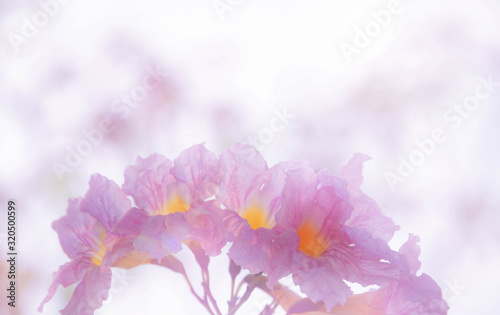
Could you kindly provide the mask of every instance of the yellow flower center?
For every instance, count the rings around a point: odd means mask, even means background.
[[[297,232],[300,238],[300,241],[298,249],[305,253],[307,255],[316,258],[322,255],[325,250],[329,247],[330,243],[325,239],[324,235],[320,235],[320,228],[317,227],[317,225],[310,221],[304,221],[298,229]]]
[[[99,244],[99,249],[97,250],[93,250],[91,256],[92,263],[98,266],[101,265],[102,261],[103,258],[106,252],[106,248],[103,242]]]
[[[184,212],[188,211],[189,207],[189,206],[182,197],[178,195],[174,195],[173,197],[169,198],[168,202],[164,204],[162,208],[158,210],[155,214],[164,215],[166,215],[177,212]]]
[[[143,264],[147,264],[151,262],[153,260],[148,254],[144,252],[140,252],[136,250],[134,250],[130,252],[125,256],[119,259],[113,263],[112,267],[119,267],[125,269],[130,269],[138,266]]]
[[[269,218],[269,214],[264,207],[254,205],[246,209],[241,215],[241,217],[247,220],[251,228],[254,229],[261,228],[261,227],[270,229],[275,225],[274,218]]]

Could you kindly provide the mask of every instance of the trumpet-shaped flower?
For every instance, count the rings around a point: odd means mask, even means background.
[[[343,304],[352,293],[345,281],[357,282],[363,285],[377,284],[384,285],[399,277],[400,267],[396,264],[391,264],[390,261],[399,260],[397,253],[393,252],[383,239],[377,239],[359,225],[352,227],[348,226],[349,220],[357,210],[353,206],[348,184],[344,179],[334,176],[325,170],[316,174],[311,168],[302,168],[295,170],[289,171],[283,191],[282,208],[277,213],[277,225],[287,230],[295,231],[300,240],[297,248],[291,249],[301,263],[291,266],[294,281],[313,302],[324,302],[328,310],[338,304]]]
[[[66,216],[53,223],[64,251],[71,260],[54,274],[54,281],[39,309],[53,297],[59,285],[67,286],[78,283],[72,297],[61,314],[86,314],[98,308],[107,297],[111,282],[111,267],[129,268],[148,263],[160,265],[182,274],[196,297],[210,313],[221,313],[210,291],[209,256],[219,255],[224,244],[232,242],[228,255],[231,259],[230,272],[233,283],[228,313],[234,314],[256,286],[270,294],[290,313],[331,314],[345,315],[358,314],[446,314],[447,306],[436,283],[427,275],[415,275],[420,267],[418,238],[413,236],[396,252],[387,243],[398,228],[388,217],[384,216],[375,201],[361,191],[362,164],[368,157],[357,153],[336,176],[325,170],[316,173],[308,162],[281,162],[269,168],[260,153],[251,146],[240,144],[227,148],[218,158],[201,144],[185,150],[172,162],[157,153],[137,162],[125,170],[125,181],[121,189],[113,182],[99,175],[93,175],[85,198],[70,199]],[[181,262],[173,255],[182,249],[182,245],[189,246],[202,270],[203,298],[194,290]],[[302,299],[276,282],[289,274],[307,297]],[[381,286],[376,290],[354,296],[347,282]],[[234,292],[234,281],[242,267],[254,274],[247,276]],[[239,288],[248,279],[246,293],[238,298]],[[271,303],[262,313],[271,314],[273,307]],[[135,207],[131,206],[127,194],[134,199]]]
[[[442,315],[446,314],[448,307],[447,303],[443,300],[440,288],[428,275],[424,274],[417,276],[416,273],[420,267],[420,263],[418,259],[420,250],[417,244],[419,240],[416,236],[410,235],[409,240],[400,248],[399,252],[407,263],[410,269],[410,273],[402,273],[400,278],[392,281],[388,284],[377,289],[365,293],[357,294],[348,297],[344,305],[338,305],[327,311],[325,307],[320,304],[313,304],[307,299],[302,299],[297,295],[291,291],[285,288],[281,288],[275,293],[283,307],[290,312],[299,312],[314,315],[332,314],[339,315],[399,315],[403,314],[428,315]]]
[[[227,213],[220,209],[213,201],[209,202],[204,201],[214,195],[219,186],[222,177],[217,157],[202,145],[196,145],[181,153],[174,163],[159,154],[155,154],[143,159],[139,157],[134,165],[128,167],[125,172],[125,180],[122,189],[131,196],[138,207],[130,210],[119,225],[124,228],[115,231],[114,240],[120,250],[112,250],[115,259],[135,249],[148,254],[159,261],[171,254],[181,250],[183,241],[187,239],[198,240],[203,249],[212,255],[218,255],[229,237],[221,226]]]
[[[281,262],[291,258],[284,249],[295,246],[298,239],[294,234],[287,231],[281,231],[276,225],[275,216],[281,205],[282,191],[288,171],[309,165],[305,162],[281,162],[269,169],[266,162],[258,151],[249,145],[239,144],[226,149],[221,155],[220,159],[222,168],[224,172],[224,178],[221,184],[221,189],[217,197],[226,208],[234,211],[238,214],[240,219],[237,224],[232,225],[235,238],[228,256],[239,265],[255,273],[263,272],[268,274],[270,288],[280,278],[289,274],[291,270],[280,268],[280,266],[289,266]]]
[[[43,310],[43,305],[53,297],[59,285],[66,287],[75,283],[79,282],[69,302],[61,312],[63,314],[83,314],[89,313],[100,307],[102,303],[108,296],[108,290],[111,285],[111,267],[132,267],[149,261],[148,257],[142,257],[133,251],[124,255],[120,261],[114,261],[107,265],[101,264],[107,257],[106,237],[123,215],[130,207],[130,203],[125,194],[115,183],[99,175],[93,175],[89,183],[89,190],[84,198],[70,199],[66,216],[54,222],[52,226],[58,234],[62,248],[71,261],[60,267],[53,277],[54,279],[48,294],[39,307],[39,311]]]

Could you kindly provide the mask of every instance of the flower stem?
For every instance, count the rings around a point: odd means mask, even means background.
[[[239,291],[243,284],[243,283],[248,282],[248,284],[245,292],[243,295],[234,306],[229,309],[228,315],[234,315],[239,308],[247,301],[255,288],[258,281],[261,276],[262,272],[258,274],[254,275],[249,275],[244,278],[238,287],[237,291],[236,292],[236,296],[238,295]]]
[[[196,293],[190,281],[185,272],[183,272],[183,275],[186,281],[187,282],[191,292],[195,297],[207,310],[211,315],[215,315],[210,306],[206,297],[203,299]]]
[[[210,289],[210,280],[209,273],[208,269],[206,270],[202,270],[203,288],[204,286],[205,294],[205,298],[208,297],[208,298],[212,304],[215,309],[215,310],[218,315],[222,315],[222,314],[218,306],[216,301],[213,296]]]

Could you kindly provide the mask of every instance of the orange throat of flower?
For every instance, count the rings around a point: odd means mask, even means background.
[[[330,242],[325,239],[325,236],[320,234],[320,227],[313,222],[309,221],[304,221],[297,230],[297,234],[300,236],[300,241],[298,249],[305,253],[308,256],[316,258],[322,255],[329,246]]]
[[[102,260],[106,252],[106,248],[103,242],[100,244],[99,245],[99,249],[96,249],[92,251],[91,256],[91,260],[94,265],[100,266],[102,262]]]
[[[173,213],[180,212],[184,212],[188,211],[189,207],[190,207],[188,203],[180,196],[176,194],[168,199],[168,200],[161,208],[156,211],[155,211],[154,215],[167,215]]]
[[[254,205],[241,212],[241,217],[247,220],[249,224],[252,229],[265,228],[270,229],[275,225],[274,218],[270,218],[268,211],[263,207]]]

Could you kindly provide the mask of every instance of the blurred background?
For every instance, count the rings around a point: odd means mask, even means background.
[[[364,167],[364,189],[400,227],[391,244],[396,250],[412,233],[420,236],[422,270],[437,280],[450,307],[449,314],[498,314],[500,283],[500,140],[500,71],[499,2],[492,0],[467,1],[463,0],[338,1],[152,0],[70,0],[14,1],[0,0],[0,157],[1,242],[0,283],[6,287],[6,200],[16,199],[18,215],[18,304],[14,312],[3,297],[0,303],[0,314],[34,314],[52,281],[52,273],[68,260],[49,224],[64,215],[68,198],[85,195],[91,173],[100,173],[122,185],[124,168],[136,159],[157,152],[173,160],[182,150],[201,142],[218,155],[226,147],[241,141],[255,145],[271,165],[283,160],[310,160],[318,170],[327,168],[336,173],[357,151],[373,157]],[[180,276],[152,266],[143,266],[129,271],[115,270],[110,299],[95,314],[203,314]],[[226,260],[215,260],[211,267],[218,280],[213,289],[221,305],[229,296]],[[46,305],[44,314],[55,314],[64,307],[75,286],[58,290],[53,300]],[[240,314],[257,314],[270,298],[257,294]]]

